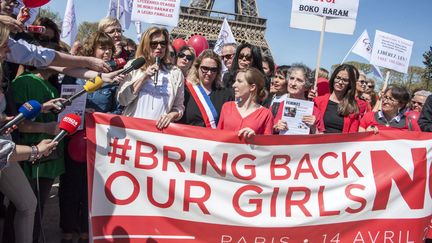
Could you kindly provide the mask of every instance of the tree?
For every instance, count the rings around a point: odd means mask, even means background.
[[[425,66],[425,68],[423,76],[425,80],[427,90],[428,88],[429,90],[430,83],[432,80],[432,47],[431,45],[430,49],[423,54],[424,59],[423,63]]]
[[[97,31],[98,27],[98,22],[85,22],[87,21],[83,22],[79,25],[76,40],[78,40],[81,42],[85,42],[86,39],[92,34]]]
[[[59,14],[60,13],[56,12],[53,11],[48,7],[44,8],[40,8],[40,10],[37,17],[46,17],[50,19],[58,25],[56,26],[58,26],[60,30],[62,26],[62,19]]]

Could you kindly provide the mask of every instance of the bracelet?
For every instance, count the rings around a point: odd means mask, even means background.
[[[37,146],[33,145],[31,145],[31,149],[32,149],[31,153],[29,157],[29,161],[32,162],[33,162],[37,159],[39,154],[39,150],[38,150]]]

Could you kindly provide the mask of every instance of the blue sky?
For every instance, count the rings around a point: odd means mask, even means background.
[[[360,0],[356,28],[353,35],[325,33],[324,46],[320,65],[330,70],[331,65],[339,63],[343,58],[360,35],[364,29],[368,30],[370,37],[373,41],[375,30],[379,30],[396,35],[414,42],[410,64],[424,67],[422,54],[432,46],[432,34],[431,19],[432,0],[405,1],[399,0]],[[302,62],[314,69],[319,43],[320,33],[314,31],[295,29],[289,27],[291,7],[292,1],[284,0],[257,0],[260,17],[267,18],[267,26],[266,37],[277,65],[289,64],[296,62]],[[106,15],[108,7],[108,0],[75,0],[75,6],[78,23],[85,21],[97,21]],[[234,0],[216,0],[214,10],[234,12]],[[46,6],[63,16],[67,0],[52,0]],[[135,27],[131,25],[130,29],[125,32],[125,36],[136,39]],[[351,53],[346,60],[365,62],[367,61]],[[182,5],[188,5],[189,0],[181,0]]]

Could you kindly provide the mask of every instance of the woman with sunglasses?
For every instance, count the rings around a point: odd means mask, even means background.
[[[414,131],[420,131],[420,127],[418,125],[416,120],[409,118],[405,112],[408,104],[410,96],[408,91],[406,88],[398,86],[389,86],[384,92],[382,99],[382,103],[381,110],[376,112],[369,112],[361,119],[359,128],[359,132],[369,131],[373,131],[376,133],[380,130],[391,130]]]
[[[236,101],[227,102],[223,105],[219,121],[217,128],[223,130],[238,131],[238,136],[248,138],[256,134],[264,134],[269,135],[273,133],[273,117],[270,110],[260,105],[261,100],[265,97],[265,79],[264,74],[257,69],[250,66],[249,68],[238,70],[235,81],[233,85],[234,93]]]
[[[320,110],[320,117],[317,118],[324,122],[325,133],[344,133],[357,132],[359,124],[360,116],[365,113],[367,106],[366,102],[355,97],[356,91],[356,84],[358,77],[358,71],[354,66],[347,64],[342,64],[335,69],[329,81],[330,93],[325,95],[316,97],[314,100],[315,106]]]
[[[178,68],[182,71],[184,77],[187,77],[190,70],[195,59],[195,51],[192,47],[188,45],[185,45],[180,48],[178,53],[177,55],[177,59],[176,64]]]
[[[139,45],[136,52],[136,58],[143,56],[146,62],[143,67],[128,74],[120,84],[117,95],[120,105],[124,106],[123,115],[146,119],[157,120],[156,125],[158,129],[162,129],[166,127],[173,121],[179,120],[182,116],[184,109],[184,77],[181,71],[175,66],[169,64],[169,52],[167,48],[169,41],[168,29],[154,26],[149,28],[143,34]],[[156,62],[157,57],[161,59],[160,66]]]
[[[222,63],[218,55],[208,48],[202,52],[196,60],[189,73],[186,84],[185,91],[185,112],[180,122],[186,124],[211,128],[216,128],[219,118],[220,112],[224,103],[234,100],[234,96],[230,89],[224,88],[221,81]]]
[[[236,74],[238,70],[247,68],[252,67],[256,68],[259,71],[264,74],[262,63],[262,58],[261,51],[259,48],[248,43],[243,43],[237,48],[232,65],[231,71],[224,76],[223,81],[226,88],[232,88],[232,86],[235,81]]]

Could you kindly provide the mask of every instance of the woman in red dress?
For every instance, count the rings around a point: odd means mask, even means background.
[[[238,71],[233,86],[236,101],[228,102],[223,105],[218,125],[218,129],[226,130],[237,131],[239,136],[246,137],[248,138],[256,134],[272,134],[273,124],[273,117],[270,110],[260,105],[260,101],[265,95],[265,77],[257,68],[248,68]]]

